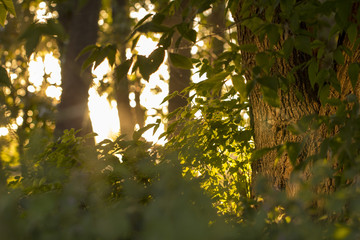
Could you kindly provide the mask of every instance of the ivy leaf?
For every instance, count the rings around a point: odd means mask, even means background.
[[[349,76],[352,86],[354,90],[355,91],[358,80],[360,69],[359,64],[355,63],[351,63],[349,66],[348,71]]]
[[[169,53],[170,60],[172,64],[176,67],[186,69],[192,69],[193,66],[191,60],[188,58],[182,55],[174,53]]]
[[[11,82],[10,80],[7,72],[6,69],[0,66],[0,86],[4,86],[9,87],[11,86]]]

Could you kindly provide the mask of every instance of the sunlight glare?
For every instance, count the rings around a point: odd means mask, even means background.
[[[157,42],[154,41],[150,38],[145,37],[147,36],[141,35],[135,48],[135,50],[139,52],[139,54],[144,55],[147,57],[151,54],[153,50],[155,50],[157,46]]]
[[[54,86],[51,86],[47,87],[47,88],[45,92],[48,97],[55,98],[56,100],[60,100],[61,92],[62,94],[62,88]]]
[[[35,88],[35,90],[39,90],[41,85],[42,85],[43,79],[43,77],[45,73],[44,69],[44,65],[41,57],[39,56],[34,59],[35,54],[32,54],[28,69],[29,73],[29,81]]]
[[[61,85],[61,70],[60,63],[58,59],[54,57],[52,53],[48,53],[50,54],[46,54],[44,58],[44,69],[46,74],[51,76],[47,78],[47,81],[51,84]]]
[[[9,130],[5,127],[0,127],[0,136],[5,136],[9,134]]]
[[[90,94],[88,105],[89,108],[91,121],[92,121],[93,131],[99,135],[95,137],[96,142],[100,142],[105,139],[109,138],[113,138],[117,136],[119,132],[120,128],[120,122],[119,124],[118,114],[116,106],[116,101],[111,101],[111,104],[107,99],[107,94],[99,95],[93,87],[89,91],[89,96]]]

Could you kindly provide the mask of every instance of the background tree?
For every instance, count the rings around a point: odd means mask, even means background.
[[[184,89],[190,85],[191,77],[191,73],[190,69],[181,68],[174,66],[170,59],[170,57],[168,62],[169,66],[169,71],[170,75],[169,82],[169,94],[176,92],[178,92],[178,94],[169,100],[168,111],[172,112],[179,108],[187,105],[187,97],[180,94]],[[178,30],[179,29],[186,31],[193,25],[192,20],[193,22],[192,16],[188,16],[185,21],[183,16],[186,16],[192,11],[189,5],[188,1],[181,1],[179,8],[177,8],[174,14],[168,17],[165,21],[168,26],[178,26]],[[191,45],[192,47],[191,39],[189,42],[190,35],[186,38],[182,36],[176,30],[173,36],[169,52],[179,54],[186,57],[191,57]]]
[[[136,116],[133,112],[130,106],[129,93],[129,81],[126,74],[122,77],[116,75],[116,71],[115,69],[114,83],[114,87],[115,97],[117,104],[118,113],[120,121],[120,130],[121,134],[126,134],[130,139],[133,134],[136,122]],[[120,62],[123,63],[126,61],[126,50],[127,46],[125,41],[130,33],[130,27],[129,10],[129,6],[125,0],[117,0],[112,2],[113,28],[113,33],[116,46],[120,53]]]
[[[238,28],[238,40],[240,45],[252,45],[256,48],[256,52],[242,51],[241,58],[242,72],[251,87],[249,98],[251,106],[251,117],[253,125],[255,148],[260,149],[272,149],[285,144],[288,153],[280,155],[275,151],[271,151],[252,163],[253,181],[260,175],[266,175],[274,187],[280,189],[287,189],[291,193],[295,192],[289,182],[293,166],[304,161],[317,153],[324,140],[334,135],[339,131],[337,127],[328,129],[322,124],[314,131],[305,135],[300,135],[298,131],[290,127],[306,116],[329,117],[345,106],[350,107],[347,103],[339,104],[350,95],[358,96],[358,69],[354,74],[352,69],[359,60],[359,54],[358,44],[354,44],[355,34],[347,27],[357,25],[358,4],[349,1],[341,8],[334,2],[318,2],[306,1],[298,3],[290,1],[279,4],[255,4],[251,1],[239,1],[239,7],[236,11],[236,20]],[[328,191],[335,188],[335,182],[330,181],[323,191]],[[292,22],[294,15],[297,20]],[[305,9],[311,9],[310,13]]]
[[[59,20],[62,24],[68,36],[68,41],[60,44],[61,51],[62,85],[62,91],[61,100],[58,108],[58,112],[56,124],[56,131],[59,136],[64,130],[73,128],[80,131],[80,135],[84,136],[88,133],[92,132],[91,122],[89,116],[87,104],[88,104],[88,94],[89,88],[92,82],[91,68],[89,67],[82,71],[82,66],[87,56],[83,55],[78,58],[78,56],[85,47],[96,43],[98,34],[98,27],[99,13],[101,4],[101,0],[85,1],[66,1],[58,3]]]

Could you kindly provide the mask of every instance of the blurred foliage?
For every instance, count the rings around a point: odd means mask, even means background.
[[[191,58],[175,54],[168,55],[175,66],[193,70],[205,79],[176,94],[187,97],[188,105],[168,115],[168,129],[163,135],[169,142],[163,147],[142,140],[141,134],[153,127],[155,132],[159,124],[150,125],[134,133],[133,140],[125,140],[123,135],[114,140],[105,140],[93,147],[86,144],[86,138],[76,137],[73,130],[65,131],[62,137],[54,140],[52,136],[52,122],[56,101],[46,96],[44,90],[48,83],[38,89],[29,81],[28,62],[31,53],[41,57],[41,50],[56,51],[56,38],[65,38],[56,20],[45,23],[35,22],[35,7],[40,1],[16,1],[15,7],[17,18],[9,16],[5,22],[3,13],[8,11],[15,15],[9,1],[1,0],[0,5],[1,40],[0,97],[0,127],[9,127],[10,133],[0,138],[0,233],[3,239],[240,239],[358,239],[360,215],[359,162],[360,131],[359,102],[356,94],[350,94],[343,99],[332,99],[330,92],[341,92],[335,70],[324,65],[330,59],[341,67],[347,59],[357,56],[359,47],[358,27],[360,19],[359,4],[355,1],[244,1],[248,7],[241,12],[244,22],[236,23],[228,19],[224,37],[224,51],[214,59],[208,59],[206,49]],[[254,151],[248,95],[256,83],[260,84],[266,101],[272,106],[279,106],[277,90],[287,91],[293,79],[291,73],[287,76],[273,76],[270,71],[274,58],[288,59],[295,49],[310,56],[306,66],[313,89],[317,89],[321,104],[336,107],[336,112],[330,116],[309,115],[289,127],[289,131],[296,135],[306,136],[324,128],[331,134],[322,142],[319,151],[301,163],[296,161],[301,151],[302,143],[286,143],[276,148],[278,155],[288,154],[294,168],[290,184],[297,190],[291,195],[273,188],[265,178],[260,178],[255,186],[257,195],[250,198],[251,163],[267,150]],[[157,33],[158,47],[148,57],[135,54],[118,67],[118,74],[126,75],[132,65],[132,71],[146,79],[156,70],[166,57],[166,50],[172,42],[187,39],[200,49],[199,40],[208,37],[189,23],[196,20],[206,29],[206,17],[216,0],[191,1],[183,13],[184,22],[170,27],[163,24],[165,17],[172,14],[182,1],[178,0],[169,2],[164,0],[157,11],[136,22],[128,39],[135,46],[141,34]],[[243,24],[262,39],[269,39],[271,50],[261,51],[253,44],[237,46],[235,24]],[[107,57],[114,64],[117,48],[107,42],[106,27],[102,27],[102,45],[86,48],[92,53],[86,64],[99,63]],[[339,40],[348,39],[352,47],[341,45],[329,49],[330,40],[317,34],[324,26],[318,25],[313,16],[324,16],[332,19],[333,28],[326,34]],[[251,70],[255,78],[247,81],[242,77],[246,67],[240,61],[241,53],[256,52],[256,66]],[[359,62],[351,62],[348,67],[347,76],[353,89],[358,87]],[[227,2],[227,14],[235,15],[239,1],[231,0]],[[285,30],[292,34],[281,47],[277,45]],[[249,17],[252,4],[261,10],[258,16]],[[139,6],[131,0],[132,9],[148,5],[150,1],[141,1]],[[280,11],[280,21],[275,23],[273,19],[275,11]],[[326,192],[320,190],[330,184],[334,191]],[[181,35],[180,39],[171,39],[176,30]],[[304,31],[304,24],[311,27],[312,32]],[[23,41],[14,43],[12,37]],[[105,6],[110,7],[109,1],[104,1]],[[305,168],[309,176],[304,177]]]

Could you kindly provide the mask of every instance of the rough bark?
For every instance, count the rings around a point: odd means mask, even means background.
[[[170,74],[169,85],[169,94],[170,94],[176,91],[180,92],[184,89],[189,86],[190,83],[191,71],[186,69],[181,69],[176,67],[172,65],[171,61],[169,61],[169,70]],[[191,44],[187,40],[183,38],[177,49],[175,45],[180,36],[176,31],[173,36],[173,41],[170,47],[170,51],[187,57],[191,57]],[[174,15],[170,17],[165,21],[168,26],[173,26],[182,22],[182,12],[187,5],[187,1],[182,1],[180,8],[176,11]],[[185,97],[178,95],[169,100],[169,104],[168,108],[169,112],[173,112],[175,110],[180,107],[187,106],[187,101]]]
[[[130,139],[134,131],[135,124],[135,120],[133,112],[130,106],[129,93],[129,81],[127,76],[120,79],[115,73],[114,91],[115,89],[115,98],[117,102],[117,106],[118,114],[120,121],[120,130],[121,134],[126,134],[126,138]],[[120,61],[123,62],[126,60],[126,50],[125,39],[128,35],[130,31],[130,25],[128,13],[128,8],[126,0],[118,0],[113,2],[112,11],[113,9],[113,29],[114,39],[117,46],[120,52]]]
[[[312,88],[310,82],[307,67],[299,68],[294,74],[295,82],[290,86],[288,91],[277,90],[280,101],[280,106],[276,108],[271,106],[265,101],[259,84],[256,85],[249,95],[249,100],[251,104],[251,120],[254,133],[254,140],[256,149],[271,148],[289,142],[300,142],[305,140],[305,144],[303,149],[298,159],[299,162],[312,155],[317,151],[323,139],[331,134],[327,132],[324,126],[320,127],[316,133],[309,134],[306,139],[302,136],[292,134],[287,128],[291,124],[296,122],[304,116],[312,114],[323,115],[329,116],[334,113],[336,109],[327,105],[322,105],[317,94],[317,90]],[[268,178],[270,183],[274,188],[286,190],[291,196],[297,190],[289,183],[290,175],[293,169],[292,165],[287,154],[282,155],[278,160],[275,149],[252,163],[252,182],[255,183],[257,178],[262,175]],[[298,66],[308,61],[311,57],[310,55],[294,50],[288,61],[282,58],[275,59],[275,63],[271,69],[271,75],[276,75],[286,77],[288,73]],[[344,99],[348,94],[353,92],[348,76],[347,71],[350,62],[354,62],[359,61],[359,49],[357,49],[352,57],[345,56],[345,64],[340,66],[333,65],[342,89],[341,95],[332,90],[332,96],[337,98]],[[246,27],[239,24],[237,27],[239,44],[256,44],[260,52],[270,48],[269,44],[266,38],[263,42]],[[245,75],[246,79],[250,80],[254,78],[251,70],[255,65],[255,54],[246,52],[242,52],[242,64],[246,70]],[[236,18],[236,22],[241,22],[242,18],[240,12],[244,1],[240,1]],[[332,180],[326,184],[324,191],[330,191],[334,188]],[[281,36],[279,43],[274,48],[281,48],[287,37]],[[256,15],[259,11],[252,6],[252,13]],[[349,41],[345,39],[343,44],[350,45]],[[355,93],[359,96],[359,90]],[[277,21],[275,16],[274,21]]]
[[[61,101],[58,107],[58,111],[55,135],[61,135],[64,130],[71,129],[80,130],[79,135],[83,136],[92,132],[92,128],[88,108],[88,92],[92,81],[91,66],[82,72],[81,68],[84,61],[87,57],[87,54],[77,58],[82,49],[89,45],[95,44],[97,40],[99,12],[101,0],[93,0],[84,2],[75,0],[62,3],[59,3],[59,19],[69,36],[68,41],[60,45],[62,54],[61,58],[62,80],[62,90]]]

